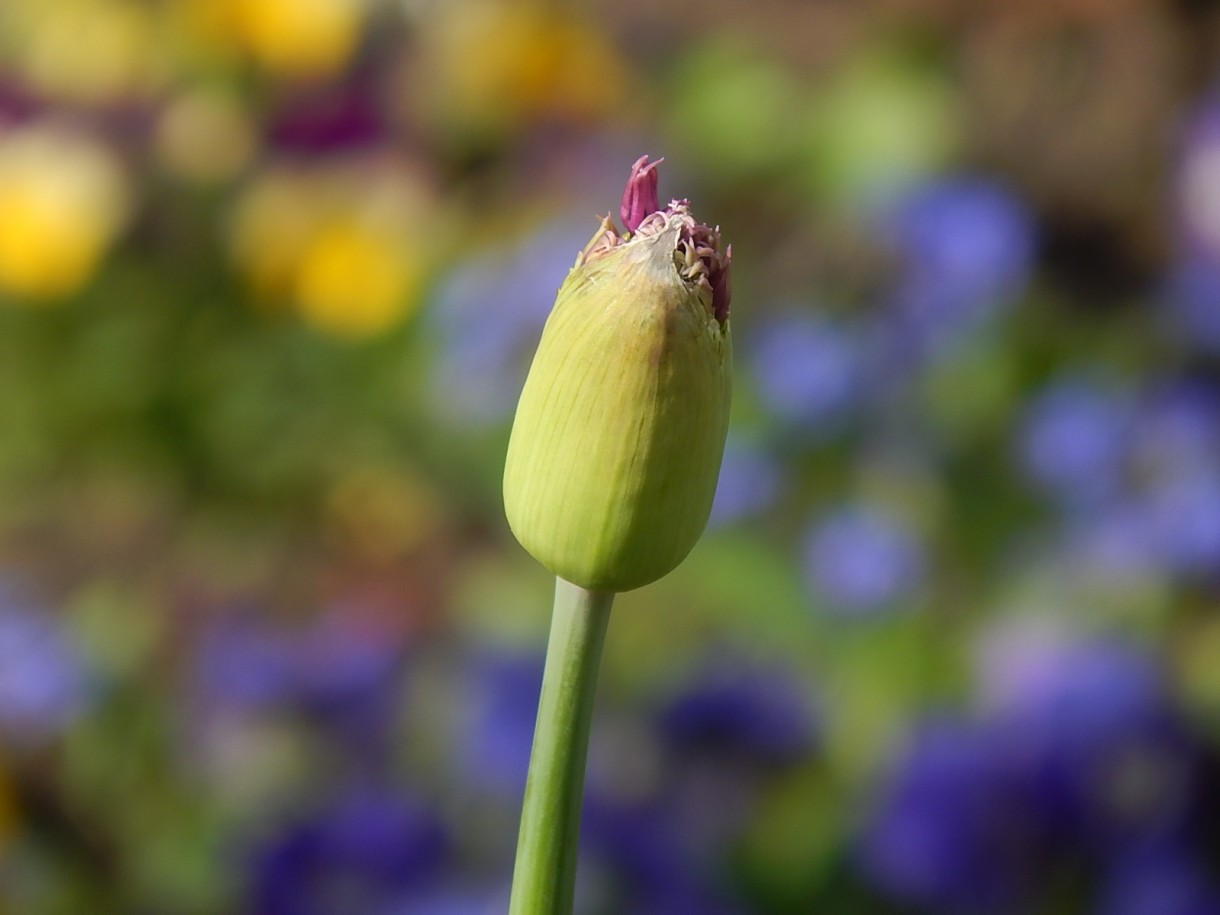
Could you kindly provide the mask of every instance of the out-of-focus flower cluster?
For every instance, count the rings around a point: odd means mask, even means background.
[[[503,911],[539,682],[550,582],[507,536],[498,490],[511,412],[553,295],[641,152],[667,156],[661,195],[690,198],[735,241],[736,402],[711,528],[686,564],[660,583],[618,599],[591,749],[577,904],[579,915],[846,913],[1204,915],[1220,912],[1220,113],[1210,43],[1220,15],[1205,3],[810,4],[764,0],[693,17],[683,5],[480,0],[10,0],[0,4],[0,910],[27,913],[129,911],[279,915],[476,915]]]

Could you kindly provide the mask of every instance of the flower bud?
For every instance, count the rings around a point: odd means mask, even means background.
[[[660,209],[656,197],[656,171],[644,158],[634,165],[621,208],[630,233],[621,236],[607,217],[562,284],[520,397],[508,450],[504,481],[506,512],[511,529],[525,548],[557,576],[591,591],[625,591],[655,581],[681,563],[702,533],[710,512],[727,430],[731,382],[731,341],[728,318],[730,249],[722,250],[718,230],[696,222],[683,199]]]

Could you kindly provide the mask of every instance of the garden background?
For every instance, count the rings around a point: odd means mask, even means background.
[[[1215,915],[1220,912],[1220,96],[1220,9],[1205,0],[873,0],[550,3],[520,0],[6,0],[0,7],[0,911],[8,915],[487,915],[504,912],[553,580],[511,540],[498,483],[514,401],[554,292],[640,154],[663,155],[661,197],[684,197],[733,244],[737,380],[731,434],[710,530],[678,572],[615,603],[592,741],[578,892],[580,915],[974,915]]]

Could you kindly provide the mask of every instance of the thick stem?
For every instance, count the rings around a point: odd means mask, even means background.
[[[524,799],[510,903],[509,915],[569,915],[572,911],[580,817],[587,749],[600,658],[614,594],[591,592],[557,578],[552,621]]]

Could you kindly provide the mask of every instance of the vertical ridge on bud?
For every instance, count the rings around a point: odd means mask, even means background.
[[[621,237],[606,217],[561,287],[521,395],[509,445],[504,482],[506,513],[512,530],[525,548],[560,578],[594,591],[622,591],[645,585],[670,571],[688,554],[707,524],[727,431],[731,383],[731,337],[729,329],[729,249],[722,249],[719,230],[696,222],[685,199],[658,208],[655,165],[643,157],[634,164],[623,197],[623,216],[631,234]]]

